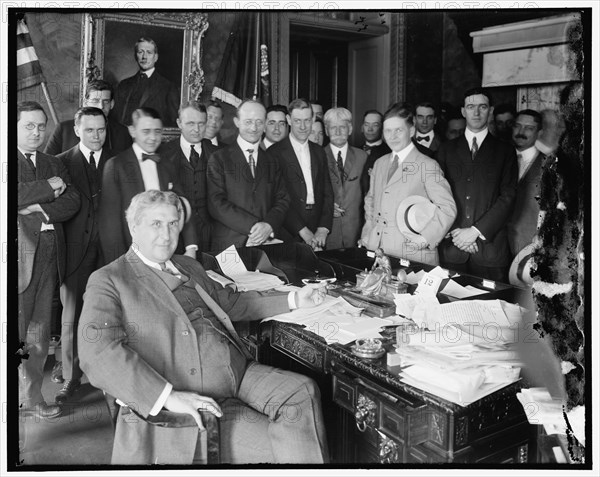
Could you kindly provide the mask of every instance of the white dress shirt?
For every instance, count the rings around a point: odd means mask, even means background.
[[[145,71],[140,71],[140,73],[144,74],[149,78],[151,77],[155,70],[155,67],[154,67],[150,69]]]
[[[302,144],[290,133],[290,142],[299,161],[305,182],[307,191],[306,204],[315,204],[314,195],[314,190],[312,178],[310,150],[309,147],[308,140]]]
[[[384,140],[380,139],[374,142],[365,141],[366,145],[370,147],[373,147],[381,145],[384,142],[382,141]]]
[[[516,150],[517,154],[519,173],[518,179],[521,180],[524,175],[526,174],[535,158],[539,152],[535,146],[531,146],[531,147],[522,151]]]
[[[392,151],[391,155],[390,156],[390,164],[392,164],[394,159],[394,156],[397,155],[398,157],[398,166],[399,168],[406,158],[415,148],[414,144],[411,141],[405,148],[399,151]]]
[[[81,142],[79,144],[79,148],[82,154],[88,163],[89,165],[90,161],[90,154],[93,150],[90,149]],[[94,156],[96,167],[98,167],[98,163],[99,159],[100,158],[102,153],[102,149],[98,150],[100,151],[93,151],[94,152]]]
[[[191,150],[191,145],[181,134],[180,139],[180,146],[184,155],[188,161],[189,162],[190,162]],[[202,147],[201,142],[194,144],[194,148],[200,157],[202,153]]]
[[[480,149],[482,144],[488,133],[488,128],[483,129],[483,130],[476,133],[472,132],[467,127],[465,130],[465,135],[469,148],[470,151],[472,147],[473,137],[477,137],[477,143],[478,149]]]
[[[158,176],[157,165],[153,160],[142,160],[142,154],[149,154],[141,148],[137,143],[133,143],[132,147],[138,161],[141,170],[145,191],[152,190],[160,190],[160,184]]]
[[[345,166],[348,148],[348,143],[345,144],[340,148],[330,143],[329,145],[333,154],[334,159],[337,163],[338,152],[342,151],[341,152],[343,165]]]
[[[252,149],[252,154],[254,159],[255,167],[255,171],[258,165],[258,155],[259,143],[252,144],[245,140],[240,136],[238,135],[236,141],[238,145],[241,149],[243,153],[247,163],[249,164],[249,154],[248,149]]]
[[[417,131],[415,135],[415,141],[419,144],[421,145],[429,148],[433,140],[434,136],[434,131],[432,130],[428,133],[424,134]],[[427,139],[425,140],[418,141],[416,137],[427,137]]]

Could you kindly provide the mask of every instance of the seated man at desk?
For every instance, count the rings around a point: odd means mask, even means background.
[[[296,308],[310,307],[322,303],[325,296],[325,288],[305,287],[296,292],[234,292],[211,281],[202,266],[189,257],[174,255],[180,230],[181,204],[175,193],[151,190],[136,195],[125,213],[133,243],[124,256],[92,274],[88,283],[79,328],[79,347],[81,366],[91,383],[130,406],[119,408],[112,458],[112,464],[192,464],[203,460],[198,429],[204,427],[198,410],[207,410],[220,417],[225,413],[234,411],[236,434],[221,435],[221,454],[232,463],[248,463],[235,460],[241,446],[257,462],[290,463],[325,463],[328,457],[319,390],[315,383],[305,376],[253,362],[230,321],[256,320]],[[145,420],[162,409],[192,415],[199,427],[172,428],[153,426]],[[235,398],[267,417],[263,421],[245,418],[242,405],[229,410],[219,405],[227,398]]]

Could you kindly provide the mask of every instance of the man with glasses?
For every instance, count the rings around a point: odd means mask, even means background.
[[[212,232],[211,250],[221,251],[232,245],[238,247],[260,245],[278,234],[288,210],[290,200],[283,181],[283,175],[275,158],[267,151],[261,150],[259,146],[265,126],[266,110],[262,104],[254,100],[245,100],[238,108],[233,122],[240,132],[234,143],[213,153],[209,158],[207,175],[208,203],[208,210],[214,221]]]
[[[45,138],[47,119],[46,113],[37,102],[22,102],[17,105],[18,215],[18,324],[21,346],[19,350],[23,358],[18,369],[19,385],[19,408],[22,415],[33,415],[37,418],[58,417],[63,412],[59,405],[46,403],[42,394],[44,367],[49,347],[51,312],[57,281],[63,281],[65,274],[65,241],[62,223],[72,217],[80,208],[80,195],[76,188],[70,185],[69,173],[60,160],[38,151]]]
[[[94,107],[102,110],[104,116],[108,118],[110,111],[114,108],[113,89],[111,84],[103,80],[93,80],[87,84],[85,97],[83,103],[83,107]],[[52,155],[56,155],[66,151],[78,144],[80,140],[75,131],[74,119],[61,122],[57,125],[47,143],[44,152]],[[109,119],[107,122],[105,146],[115,154],[117,154],[129,147],[132,143],[132,139],[126,127],[114,120]]]

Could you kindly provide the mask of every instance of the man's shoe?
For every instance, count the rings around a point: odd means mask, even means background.
[[[68,400],[80,386],[80,379],[69,379],[65,381],[62,390],[57,394],[55,399],[58,404],[61,404]]]
[[[51,373],[51,381],[57,383],[63,383],[64,379],[62,375],[63,368],[62,367],[62,361],[57,361],[54,366]]]
[[[52,418],[59,417],[62,413],[62,407],[57,404],[48,404],[44,402],[38,404],[32,408],[21,408],[20,411],[24,416],[30,415],[39,418]]]

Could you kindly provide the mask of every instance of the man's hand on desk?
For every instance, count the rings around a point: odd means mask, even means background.
[[[326,292],[326,284],[314,285],[310,285],[305,285],[305,286],[296,292],[296,300],[297,308],[308,308],[316,306],[321,304],[325,300]]]
[[[250,246],[259,245],[266,241],[273,232],[271,225],[265,222],[256,222],[252,227],[247,241],[247,245]]]
[[[312,242],[314,238],[314,234],[312,232],[308,227],[305,227],[298,232],[301,237],[307,244],[312,246]]]
[[[193,392],[178,391],[172,390],[163,406],[169,411],[188,414],[194,418],[200,429],[205,429],[198,410],[203,410],[208,411],[218,417],[222,417],[223,414],[218,404],[211,398],[203,396]]]

